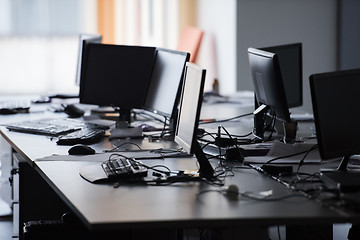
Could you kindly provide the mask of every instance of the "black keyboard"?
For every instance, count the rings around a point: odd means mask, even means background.
[[[101,165],[105,173],[109,179],[130,179],[137,178],[146,177],[148,169],[135,160],[131,159],[126,159],[121,157],[117,157],[119,158],[109,160],[102,163]]]
[[[82,129],[75,131],[59,137],[57,143],[57,144],[62,145],[66,145],[85,144],[89,144],[94,142],[98,140],[103,137],[105,133],[105,129],[91,128],[82,128]]]

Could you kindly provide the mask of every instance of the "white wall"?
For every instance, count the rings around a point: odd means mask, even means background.
[[[37,36],[10,36],[6,37],[0,37],[0,66],[2,66],[0,73],[0,95],[13,94],[41,94],[64,93],[75,93],[79,90],[75,83],[77,57],[79,41],[77,36],[59,37]]]
[[[252,84],[248,62],[247,51],[247,47],[261,47],[296,42],[303,42],[303,57],[304,105],[301,109],[312,112],[311,98],[308,79],[311,74],[320,72],[336,70],[336,0],[272,0],[238,0],[237,6],[237,90],[252,90]]]
[[[198,13],[199,11],[198,26],[204,31],[204,35],[199,52],[197,63],[201,65],[207,69],[207,73],[205,90],[210,90],[214,77],[219,80],[220,94],[230,94],[236,92],[236,0],[198,0]]]

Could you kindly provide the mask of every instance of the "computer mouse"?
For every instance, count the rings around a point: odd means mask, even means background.
[[[83,116],[85,112],[74,104],[70,104],[68,105],[64,108],[64,112],[69,115],[70,118],[77,118]]]
[[[234,200],[238,199],[239,195],[239,189],[237,185],[232,184],[230,185],[229,186],[224,188],[224,194],[230,199]]]
[[[93,155],[95,154],[95,150],[89,146],[80,144],[76,145],[75,145],[68,150],[69,155]]]

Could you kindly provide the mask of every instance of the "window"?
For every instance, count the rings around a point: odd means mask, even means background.
[[[82,32],[97,32],[96,21],[90,18],[96,18],[96,0],[0,0],[0,83],[2,87],[0,89],[0,94],[46,94],[54,92],[76,92],[75,79],[78,42],[78,34]]]
[[[79,90],[75,84],[77,53],[78,55],[78,37],[80,33],[101,33],[106,43],[153,46],[171,48],[176,47],[179,32],[179,14],[181,6],[179,0],[0,0],[0,95],[11,94],[35,94],[74,93]]]

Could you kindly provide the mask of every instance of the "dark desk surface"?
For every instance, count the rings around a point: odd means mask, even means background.
[[[86,162],[36,162],[36,167],[44,178],[61,197],[84,222],[89,227],[94,229],[111,228],[161,228],[182,227],[186,228],[201,227],[230,227],[252,225],[310,224],[322,224],[338,222],[346,222],[348,217],[322,207],[317,203],[304,197],[297,197],[276,201],[261,201],[242,198],[238,200],[232,200],[218,192],[209,192],[198,195],[200,191],[219,188],[203,183],[195,183],[177,184],[169,186],[132,186],[126,185],[115,188],[111,185],[92,184],[82,179],[79,173],[79,169],[92,163]],[[234,170],[236,176],[227,178],[225,184],[236,184],[241,191],[263,191],[272,189],[274,193],[273,197],[278,197],[293,193],[278,183],[253,170],[247,169]],[[169,159],[157,161],[174,169],[188,169],[196,168],[195,160],[190,159]]]
[[[117,228],[130,228],[205,227],[225,227],[255,225],[308,224],[325,224],[349,221],[349,215],[342,212],[333,211],[323,207],[314,201],[303,197],[295,197],[277,201],[260,201],[240,198],[237,202],[217,192],[209,192],[198,195],[200,191],[218,188],[205,183],[195,183],[179,184],[168,186],[144,186],[128,185],[115,188],[111,185],[105,185],[93,184],[86,181],[79,175],[79,170],[92,162],[50,161],[35,161],[36,159],[55,154],[67,154],[68,146],[59,146],[48,137],[35,135],[10,132],[4,127],[0,127],[1,134],[17,152],[21,154],[41,175],[63,200],[82,220],[90,228],[96,229]],[[226,178],[225,185],[236,184],[241,191],[258,191],[273,190],[273,197],[279,197],[293,193],[284,186],[252,169],[234,169],[235,176]],[[197,168],[195,159],[188,159],[146,160],[148,164],[157,162],[169,166],[172,170],[192,169]],[[38,117],[49,116],[49,114],[41,115],[34,114],[1,117],[2,122],[17,121]],[[106,138],[102,141],[93,145],[97,152],[113,148],[113,144]],[[159,144],[166,148],[171,147],[171,142],[151,143],[144,139],[143,146],[156,149]],[[246,113],[247,110],[242,109],[233,111],[238,114]],[[206,106],[203,116],[208,117],[208,111]],[[234,116],[236,114],[228,114],[225,118]],[[219,105],[214,108],[226,109]],[[213,114],[219,113],[215,110]]]

